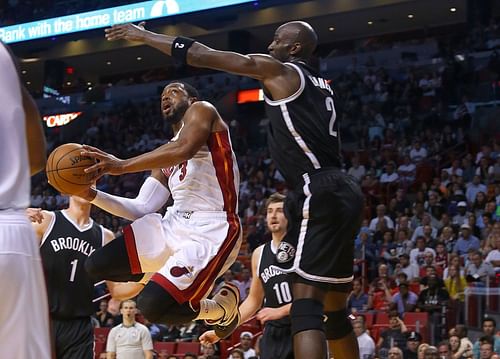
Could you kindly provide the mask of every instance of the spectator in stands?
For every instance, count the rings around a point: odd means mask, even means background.
[[[405,253],[399,256],[399,262],[400,266],[396,270],[396,275],[398,272],[402,272],[406,274],[408,279],[410,282],[416,280],[418,280],[419,276],[419,268],[417,264],[413,263],[410,262],[410,256]]]
[[[486,284],[490,277],[494,277],[495,273],[490,263],[483,261],[483,257],[481,251],[475,251],[472,255],[472,259],[471,263],[469,263],[465,269],[465,275],[468,282],[472,282]]]
[[[404,317],[403,316],[405,312],[410,312],[414,311],[418,298],[418,296],[413,292],[409,290],[409,286],[407,282],[400,282],[399,285],[399,292],[393,295],[392,300],[392,308],[398,311],[400,317]]]
[[[434,255],[430,252],[426,252],[424,255],[424,261],[421,266],[420,264],[419,277],[422,278],[428,276],[428,269],[431,268],[433,269],[433,273],[438,276],[436,277],[442,278],[443,270],[441,267],[435,265],[435,255]]]
[[[106,351],[107,353],[107,359],[123,358],[138,359],[153,359],[153,346],[151,336],[147,327],[141,324],[136,322],[135,317],[137,311],[135,302],[131,300],[122,301],[120,311],[123,317],[123,323],[111,329],[107,339]]]
[[[429,277],[427,282],[428,288],[424,289],[420,294],[417,303],[417,307],[416,311],[420,311],[427,312],[431,314],[437,314],[441,312],[442,307],[446,305],[449,299],[449,295],[447,291],[439,286],[439,282],[437,277],[433,276]]]
[[[421,225],[416,228],[411,239],[414,243],[415,242],[417,237],[420,236],[424,236],[424,230],[425,226],[430,226],[431,230],[431,234],[432,238],[436,238],[438,233],[437,228],[433,227],[432,226],[432,218],[430,214],[429,213],[425,213],[422,218],[422,222]]]
[[[192,353],[186,353],[183,357],[183,359],[196,359],[199,357],[196,354]],[[242,359],[244,359],[243,357]]]
[[[97,311],[94,315],[94,317],[98,320],[100,328],[101,327],[112,327],[113,325],[113,316],[108,310],[108,301],[106,300],[101,300],[99,303],[99,311]]]
[[[493,348],[493,344],[490,340],[484,339],[486,340],[481,341],[480,350],[480,354],[479,359],[491,359],[494,353]]]
[[[397,172],[395,172],[395,163],[391,161],[385,166],[385,170],[383,174],[381,175],[380,179],[380,183],[383,184],[394,184],[398,182],[399,180],[399,176]]]
[[[377,348],[380,354],[381,350],[385,349],[386,351],[392,347],[404,348],[406,343],[406,339],[405,334],[408,330],[403,321],[399,317],[396,310],[389,313],[389,328],[385,330],[381,333],[380,337],[377,343]]]
[[[232,350],[229,359],[248,359],[248,357],[245,357],[244,351],[238,348],[236,348]]]
[[[368,309],[379,310],[383,311],[388,309],[390,304],[392,300],[392,294],[389,288],[388,281],[381,278],[376,278],[370,285],[368,293]]]
[[[348,308],[350,308],[353,313],[366,310],[368,306],[368,295],[365,293],[363,291],[361,279],[357,278],[353,280],[353,288],[349,296],[348,301]]]
[[[353,329],[357,339],[359,350],[359,359],[370,359],[374,357],[375,353],[375,343],[371,336],[369,335],[367,331],[363,320],[357,319],[353,321]]]
[[[451,302],[452,301],[464,302],[465,297],[464,294],[465,288],[467,287],[467,283],[465,277],[460,274],[460,267],[458,264],[454,264],[449,267],[449,275],[445,280],[444,278],[445,287],[449,294]]]
[[[461,231],[461,235],[458,239],[454,247],[453,251],[457,253],[459,256],[464,257],[466,256],[469,250],[478,250],[480,246],[480,242],[478,238],[472,235],[470,226],[467,224],[462,224],[460,227]]]
[[[356,155],[351,158],[352,163],[351,167],[348,170],[348,174],[354,177],[361,183],[361,179],[365,176],[366,172],[366,171],[365,167],[361,164],[360,165],[359,157]]]
[[[422,336],[417,332],[413,331],[408,333],[407,338],[407,342],[406,347],[404,350],[404,358],[407,359],[417,359],[418,357],[418,348],[422,341]]]
[[[386,209],[385,205],[381,204],[376,207],[376,213],[377,213],[376,217],[372,219],[369,225],[369,229],[373,232],[377,231],[377,226],[381,221],[385,221],[386,227],[392,229],[394,229],[394,223],[390,217],[386,216]]]
[[[403,188],[407,188],[412,185],[415,180],[416,176],[416,168],[415,164],[411,162],[411,160],[410,156],[406,155],[407,156],[404,156],[403,162],[398,168],[398,174],[400,179],[400,183]]]
[[[451,253],[456,243],[457,238],[456,238],[452,227],[450,226],[444,226],[442,230],[440,235],[437,239],[444,244],[448,253]]]
[[[422,146],[420,140],[415,140],[409,155],[413,163],[416,164],[426,159],[428,154],[426,149]]]
[[[397,231],[396,238],[394,245],[396,249],[396,254],[399,256],[403,254],[409,254],[414,245],[412,241],[408,238],[408,229],[401,229]]]
[[[424,257],[426,253],[431,253],[435,258],[435,250],[427,246],[425,237],[419,235],[416,239],[416,248],[412,249],[410,252],[410,263],[412,263],[418,266],[423,265],[424,263]]]
[[[425,350],[424,355],[424,359],[438,359],[439,357],[439,352],[437,347],[433,346],[430,346]]]
[[[448,341],[441,341],[437,346],[440,359],[451,359],[449,343]]]
[[[460,169],[460,160],[456,159],[454,159],[450,167],[444,170],[450,175],[450,178],[453,175],[461,177],[463,176],[463,171],[461,167]]]
[[[459,201],[457,205],[457,209],[458,213],[453,217],[453,224],[457,226],[460,226],[467,223],[468,217],[471,213],[467,211],[467,203],[464,201]]]
[[[482,339],[484,338],[490,341],[493,345],[493,352],[500,353],[500,336],[496,332],[496,320],[491,317],[487,317],[482,319],[482,328],[483,336],[474,343],[473,348],[473,354],[476,359],[480,357],[480,351]]]
[[[435,246],[436,256],[434,259],[435,261],[435,265],[440,268],[442,274],[444,268],[448,267],[447,266],[448,260],[448,254],[446,250],[446,247],[444,243],[440,241],[438,241]]]
[[[476,175],[473,178],[472,182],[467,185],[466,193],[466,197],[467,201],[470,206],[475,202],[476,196],[479,192],[487,193],[487,188],[483,183],[482,185],[480,176]]]
[[[495,244],[495,248],[489,252],[486,258],[485,257],[485,262],[490,263],[495,271],[496,272],[500,272],[500,236],[496,236],[494,243]],[[494,225],[500,225],[499,223],[498,223]]]
[[[396,347],[391,347],[388,352],[388,358],[393,359],[403,359],[403,352],[400,348]]]
[[[255,348],[254,350],[252,347],[252,343],[253,335],[250,331],[245,331],[240,334],[240,344],[239,348],[242,352],[243,356],[242,359],[248,359],[252,357],[256,356]],[[229,359],[236,359],[236,358],[232,356],[232,353]]]
[[[238,282],[238,286],[240,293],[240,300],[242,301],[247,297],[249,289],[250,289],[251,281],[252,281],[251,274],[249,269],[245,267],[246,268],[243,268],[240,275],[240,279]]]
[[[431,346],[427,343],[423,343],[419,345],[417,352],[417,358],[420,359],[425,359],[425,351]]]
[[[473,358],[473,354],[472,350],[473,346],[471,340],[467,337],[468,331],[466,326],[461,324],[457,324],[452,332],[457,335],[460,341],[459,347],[457,352],[453,354],[454,359],[467,358]],[[451,339],[450,342],[451,344]]]

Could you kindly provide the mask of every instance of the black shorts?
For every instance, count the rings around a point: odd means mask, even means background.
[[[359,186],[354,178],[336,169],[329,168],[318,170],[310,174],[304,175],[304,186],[294,191],[290,191],[285,202],[285,214],[288,220],[287,234],[281,243],[276,255],[276,265],[285,272],[294,272],[300,277],[300,281],[305,281],[321,287],[337,286],[344,287],[353,280],[354,240],[359,231],[362,219],[363,207],[363,195]]]
[[[294,359],[291,329],[291,326],[275,326],[270,323],[266,323],[260,343],[260,359]]]
[[[77,319],[61,320],[55,319],[51,319],[53,339],[55,342],[55,351],[57,359],[93,359],[94,355],[94,340],[93,329],[90,318],[81,318]]]

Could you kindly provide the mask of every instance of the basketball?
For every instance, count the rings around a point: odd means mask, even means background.
[[[79,153],[84,149],[82,145],[74,143],[68,143],[60,146],[53,150],[49,156],[46,166],[46,172],[49,183],[60,192],[66,194],[73,194],[81,192],[90,186],[92,182],[91,177],[83,171],[89,167],[96,163],[95,159],[85,156],[83,156]]]

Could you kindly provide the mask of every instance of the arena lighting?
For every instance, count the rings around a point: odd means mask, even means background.
[[[254,0],[212,0],[208,1],[192,0],[154,0],[152,1],[145,1],[133,4],[114,7],[59,17],[19,24],[0,28],[0,39],[6,43],[12,43],[50,37],[54,39],[56,36],[112,26],[119,23],[134,22],[200,11],[233,5],[254,2]]]
[[[259,102],[264,100],[264,96],[263,91],[262,89],[250,89],[246,90],[242,90],[238,91],[237,96],[237,104],[241,104],[255,102]]]
[[[60,114],[44,116],[42,120],[46,122],[47,127],[51,128],[53,127],[62,126],[66,125],[77,118],[83,113],[81,112],[72,112],[70,113]]]

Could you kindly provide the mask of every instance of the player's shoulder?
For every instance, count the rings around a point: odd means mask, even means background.
[[[203,100],[200,100],[195,102],[190,106],[190,110],[193,111],[212,111],[216,113],[217,113],[217,111],[214,105],[211,103],[207,101]]]

